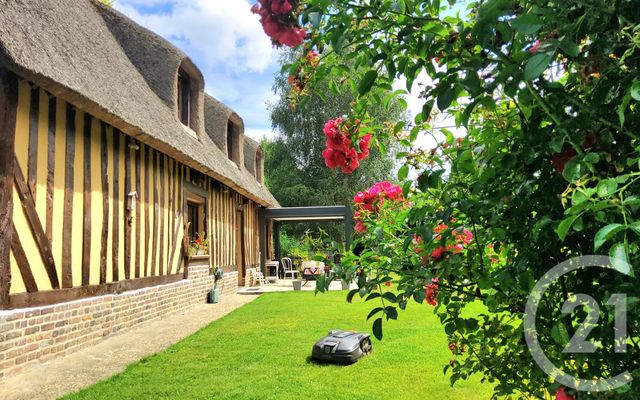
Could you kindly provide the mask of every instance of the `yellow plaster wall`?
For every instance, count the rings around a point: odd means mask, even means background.
[[[91,257],[90,257],[92,269],[97,272],[90,274],[90,284],[93,285],[99,284],[99,273],[101,242],[101,237],[103,218],[102,185],[101,162],[101,155],[100,151],[101,145],[101,132],[100,123],[97,119],[92,119],[91,140],[91,222],[92,226],[91,235]]]
[[[140,144],[140,189],[136,187],[135,170],[135,151],[127,147],[124,133],[120,136],[119,164],[115,167],[113,155],[113,138],[117,131],[107,125],[107,169],[109,177],[109,204],[107,225],[106,266],[106,282],[113,282],[113,225],[114,205],[112,197],[114,167],[119,169],[119,228],[118,267],[120,280],[125,280],[125,234],[127,193],[125,189],[125,151],[131,151],[131,187],[140,196],[145,185],[145,152],[150,149]],[[60,99],[56,99],[55,142],[52,230],[51,248],[59,281],[62,281],[62,233],[64,204],[67,103]],[[82,286],[82,269],[84,201],[84,111],[75,111],[75,127],[74,182],[71,248],[73,287]],[[90,141],[91,173],[91,193],[90,270],[89,285],[99,284],[100,274],[100,259],[103,218],[101,155],[101,122],[92,117]],[[39,103],[36,198],[36,211],[43,227],[46,231],[47,175],[49,94],[38,88],[40,97]],[[14,220],[21,244],[26,254],[39,291],[52,289],[43,261],[17,194],[14,189]],[[16,126],[15,153],[26,180],[28,176],[29,120],[31,94],[31,85],[24,81],[19,84],[19,93]],[[151,237],[145,237],[145,218],[149,218],[149,229],[153,230],[154,187],[152,182],[147,200],[150,207],[148,214],[142,202],[140,206],[140,221],[133,219],[131,230],[131,264],[130,277],[135,278],[135,258],[136,246],[140,245],[140,276],[144,278],[146,252],[151,250]],[[165,188],[164,207],[160,210],[165,216],[163,249],[159,245],[159,230],[156,260],[156,275],[160,274],[160,267],[166,275],[173,248],[170,242],[171,220],[174,216],[176,201],[183,201],[182,197],[176,194],[173,208],[169,208],[170,173],[175,173],[169,166],[168,157],[160,157],[165,164],[164,184]],[[12,276],[11,294],[24,293],[26,289],[12,251],[10,262]],[[172,272],[183,271],[180,256],[180,244],[173,255]],[[140,224],[140,243],[135,243],[136,227]],[[165,267],[159,266],[160,251],[164,252]],[[150,275],[152,258],[150,254],[147,277]],[[181,243],[183,234],[180,228],[177,240]],[[153,178],[153,162],[150,163],[150,177]],[[183,220],[177,222],[182,226]]]

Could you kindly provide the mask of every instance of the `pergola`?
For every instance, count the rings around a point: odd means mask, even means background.
[[[264,208],[259,210],[259,228],[260,262],[261,270],[266,274],[265,266],[266,262],[267,246],[267,232],[266,228],[269,221],[273,221],[273,235],[275,239],[274,247],[275,259],[280,260],[280,226],[282,222],[291,223],[300,223],[318,221],[344,221],[345,247],[348,249],[350,245],[350,239],[352,231],[352,215],[349,206],[310,206],[308,207],[296,207]]]

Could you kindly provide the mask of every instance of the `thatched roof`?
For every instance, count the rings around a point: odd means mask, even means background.
[[[10,69],[61,98],[143,142],[216,179],[242,194],[265,206],[277,206],[277,202],[265,187],[258,184],[250,171],[229,161],[226,154],[226,131],[228,118],[243,130],[243,123],[239,116],[221,103],[209,96],[201,101],[196,113],[200,117],[193,127],[198,137],[191,136],[176,117],[176,83],[178,68],[182,68],[203,87],[204,80],[201,73],[185,54],[162,38],[132,21],[122,14],[94,0],[5,0],[0,7],[0,66]]]
[[[244,147],[244,164],[246,169],[255,177],[256,175],[256,164],[255,166],[256,157],[259,146],[258,142],[254,141],[255,140],[249,138],[245,138]]]

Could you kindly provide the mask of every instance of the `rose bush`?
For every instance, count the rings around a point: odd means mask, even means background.
[[[339,168],[344,173],[350,173],[360,166],[360,161],[369,155],[369,146],[371,138],[371,134],[366,134],[359,138],[358,134],[360,126],[360,122],[357,118],[353,121],[339,117],[334,120],[328,120],[324,127],[324,133],[326,137],[326,148],[322,153],[327,167],[332,169]]]
[[[522,324],[526,301],[537,280],[553,266],[572,257],[597,252],[632,264],[631,278],[610,270],[590,269],[567,275],[547,290],[538,312],[539,339],[548,357],[566,372],[584,379],[597,379],[628,371],[629,376],[640,380],[640,286],[637,282],[640,227],[640,9],[634,1],[572,0],[561,2],[510,0],[489,0],[478,2],[387,0],[368,2],[310,0],[300,3],[299,21],[309,32],[304,47],[319,51],[321,59],[307,85],[311,89],[328,76],[342,81],[334,90],[354,90],[359,96],[353,105],[353,118],[363,119],[370,104],[387,104],[404,93],[396,89],[399,82],[411,90],[421,80],[422,110],[410,125],[400,121],[391,129],[369,125],[372,143],[382,147],[389,141],[403,147],[397,154],[402,165],[398,173],[407,207],[384,207],[365,221],[366,229],[357,237],[354,249],[342,258],[344,276],[357,275],[358,288],[347,295],[350,302],[356,295],[381,304],[372,310],[373,333],[381,339],[384,319],[396,319],[410,300],[433,304],[447,335],[466,350],[443,368],[453,382],[479,372],[495,389],[496,397],[572,399],[578,392],[562,387],[537,366],[525,344]],[[596,355],[562,351],[581,327],[588,310],[579,306],[572,314],[563,313],[562,304],[578,293],[590,294],[601,306],[598,325],[590,328],[588,339],[597,345]],[[628,339],[625,352],[615,351],[616,310],[606,305],[613,293],[627,294]],[[635,381],[608,393],[580,393],[580,398],[639,398],[640,386]],[[450,116],[451,124],[466,129],[465,137],[456,139],[447,127],[433,126],[434,108]],[[424,151],[416,142],[427,135],[438,141],[435,151]],[[470,316],[468,306],[481,303],[484,311]],[[458,249],[455,234],[463,235],[470,243]]]

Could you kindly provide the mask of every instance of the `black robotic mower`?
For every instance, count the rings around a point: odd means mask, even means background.
[[[334,363],[349,364],[356,362],[362,357],[372,352],[372,343],[369,334],[360,332],[336,330],[331,330],[329,334],[314,344],[312,351],[312,358],[321,361]]]

